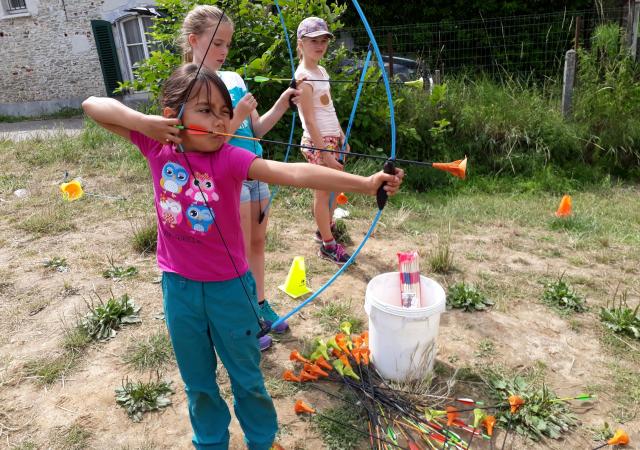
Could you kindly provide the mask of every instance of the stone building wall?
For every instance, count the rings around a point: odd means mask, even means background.
[[[54,112],[64,107],[78,107],[83,99],[91,95],[106,95],[100,64],[91,27],[91,20],[97,19],[113,21],[125,14],[124,9],[143,4],[142,0],[27,0],[28,15],[12,17],[0,11],[0,115],[34,115]]]

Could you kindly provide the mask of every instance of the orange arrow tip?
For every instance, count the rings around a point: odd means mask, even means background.
[[[461,160],[457,160],[449,163],[432,163],[432,167],[449,173],[456,177],[462,179],[466,179],[467,159],[466,155],[465,158]]]
[[[628,434],[623,430],[621,429],[617,429],[613,437],[606,442],[610,445],[627,445],[630,441]]]
[[[307,413],[312,414],[316,411],[302,400],[297,400],[294,406],[294,411],[298,414]]]

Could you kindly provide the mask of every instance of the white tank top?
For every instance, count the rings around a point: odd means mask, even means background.
[[[329,75],[323,67],[319,66],[316,71],[310,71],[301,66],[296,69],[295,76],[296,80],[300,80],[305,77],[308,80],[328,80],[326,81],[302,81],[312,86],[312,100],[316,126],[322,136],[340,136],[342,133],[340,124],[337,117],[331,96],[330,90]],[[299,108],[299,113],[303,128],[303,136],[310,139],[312,139],[308,132],[307,123],[301,108]]]

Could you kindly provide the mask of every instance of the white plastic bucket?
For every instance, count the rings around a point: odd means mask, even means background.
[[[369,346],[372,358],[378,371],[384,378],[399,381],[407,381],[425,378],[432,371],[436,353],[436,339],[438,334],[440,315],[446,309],[446,297],[443,288],[434,280],[421,275],[421,307],[410,309],[401,307],[399,272],[379,274],[368,283],[365,296],[365,310],[369,317]]]

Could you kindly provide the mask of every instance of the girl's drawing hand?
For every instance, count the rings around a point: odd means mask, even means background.
[[[387,192],[389,196],[394,195],[399,189],[403,179],[404,175],[404,171],[399,168],[395,168],[395,175],[387,174],[382,171],[376,173],[370,176],[369,179],[371,186],[370,193],[375,196],[377,190],[383,182],[387,182],[383,189]]]
[[[161,116],[153,115],[145,115],[140,127],[140,132],[150,138],[162,143],[167,143],[171,142],[179,145],[182,141],[179,136],[180,130],[174,126],[180,124],[180,120],[176,118],[165,118]]]
[[[252,111],[256,110],[258,104],[256,100],[251,93],[248,93],[239,101],[234,110],[234,115],[238,115],[244,120]]]

